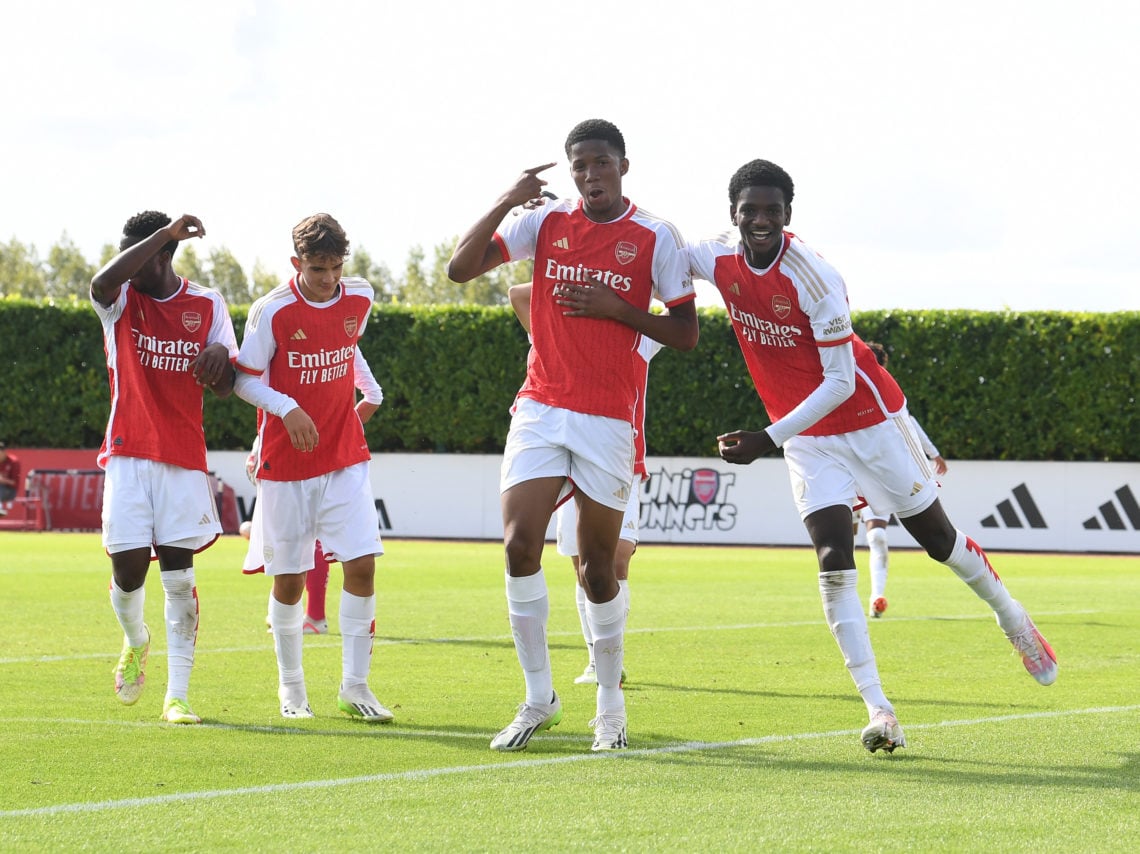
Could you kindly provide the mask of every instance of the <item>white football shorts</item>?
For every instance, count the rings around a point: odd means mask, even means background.
[[[573,557],[578,555],[576,503],[572,497],[557,508],[556,515],[556,545],[558,554],[567,557]],[[639,521],[641,506],[639,488],[633,488],[622,521],[620,539],[629,541],[635,545],[639,542]]]
[[[580,413],[540,403],[528,398],[520,398],[515,405],[501,468],[500,491],[504,492],[519,483],[546,477],[566,477],[589,498],[610,508],[624,511],[629,502],[633,484],[634,437],[632,425],[618,419]]]
[[[249,545],[242,572],[251,573],[263,569],[266,575],[296,574],[312,568],[314,561],[314,541],[319,539],[326,554],[331,554],[334,561],[342,562],[367,555],[384,554],[370,476],[370,462],[366,461],[300,482],[259,480],[256,503],[252,519]]]
[[[148,459],[112,455],[106,463],[102,511],[102,543],[108,554],[155,545],[173,546],[200,551],[214,542],[222,530],[219,518],[216,497],[206,473]]]
[[[928,508],[937,499],[937,486],[905,408],[882,423],[850,433],[826,436],[794,436],[784,444],[784,456],[796,505],[802,519],[819,510],[836,505],[854,506],[857,496],[862,496],[878,518],[888,518],[892,513],[901,518],[913,516]]]

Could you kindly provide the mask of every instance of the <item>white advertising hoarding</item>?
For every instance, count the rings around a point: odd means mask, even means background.
[[[1140,463],[1057,463],[950,461],[950,471],[942,479],[941,499],[953,523],[989,550],[1140,553]],[[715,458],[650,457],[646,464],[651,477],[640,485],[642,541],[694,544],[809,545],[806,533],[792,502],[786,469],[781,458],[761,459],[748,466],[733,466]],[[499,455],[377,454],[372,457],[372,477],[382,532],[390,537],[498,540],[502,537],[498,485]],[[255,491],[244,475],[245,454],[237,452],[210,453],[210,467],[237,492],[242,519],[251,513]],[[910,547],[915,543],[893,519],[887,530],[891,547]]]

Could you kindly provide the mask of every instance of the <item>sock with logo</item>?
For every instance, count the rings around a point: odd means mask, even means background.
[[[620,685],[624,651],[624,634],[626,618],[626,598],[619,587],[617,595],[607,603],[586,602],[586,607],[591,633],[594,638],[594,656],[598,687],[597,688],[597,714],[623,712],[625,708],[624,695]]]

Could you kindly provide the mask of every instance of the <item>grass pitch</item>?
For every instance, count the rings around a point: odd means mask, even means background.
[[[547,549],[551,653],[564,721],[516,755],[491,752],[488,741],[512,716],[524,692],[506,618],[500,544],[391,541],[378,565],[378,612],[371,687],[398,716],[391,725],[365,725],[335,711],[341,651],[336,622],[340,575],[334,564],[328,600],[332,635],[305,639],[305,667],[314,721],[286,722],[278,716],[273,643],[264,626],[268,580],[239,573],[245,541],[225,537],[197,559],[201,621],[190,703],[206,723],[183,728],[159,722],[166,672],[161,591],[155,567],[148,582],[147,618],[154,636],[143,698],[126,708],[113,697],[111,675],[122,639],[106,596],[110,568],[96,535],[2,533],[0,542],[0,851],[553,850],[857,850],[1114,851],[1140,848],[1140,559],[1128,557],[993,554],[992,563],[1056,649],[1061,667],[1057,684],[1043,689],[1026,674],[986,608],[953,574],[916,551],[893,550],[886,616],[870,626],[885,687],[907,732],[908,748],[871,756],[858,743],[866,715],[823,619],[809,550],[642,545],[634,559],[626,664],[631,751],[592,755],[593,688],[571,683],[585,665],[568,562]]]

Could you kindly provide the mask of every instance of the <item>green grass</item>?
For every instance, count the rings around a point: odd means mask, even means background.
[[[305,666],[314,721],[285,722],[277,714],[275,657],[264,624],[268,580],[239,574],[244,541],[226,537],[197,559],[201,623],[190,701],[206,724],[180,728],[158,722],[166,677],[161,592],[156,569],[148,582],[147,620],[155,630],[146,690],[136,706],[121,707],[110,689],[121,636],[107,600],[109,564],[96,535],[4,533],[0,546],[0,851],[663,850],[855,850],[1116,851],[1140,847],[1140,562],[1134,557],[991,554],[995,566],[1057,650],[1062,670],[1056,685],[1042,689],[1026,674],[984,605],[947,570],[914,551],[893,551],[888,615],[870,626],[884,683],[907,732],[908,748],[868,755],[857,738],[866,716],[822,618],[812,554],[805,550],[642,545],[632,565],[632,608],[626,652],[631,751],[615,755],[590,753],[593,689],[571,684],[585,663],[568,562],[549,551],[551,656],[565,720],[519,754],[494,754],[487,744],[522,699],[522,681],[507,625],[499,544],[390,541],[378,571],[378,614],[371,686],[398,717],[390,726],[361,725],[335,711],[341,651],[335,622],[340,576],[335,566],[328,596],[332,636],[306,638]]]

